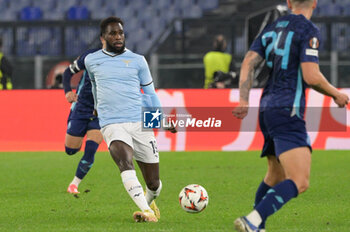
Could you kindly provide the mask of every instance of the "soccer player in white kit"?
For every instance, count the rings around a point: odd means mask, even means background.
[[[162,183],[159,178],[159,156],[153,131],[146,131],[142,130],[142,95],[140,88],[148,95],[152,103],[152,107],[160,108],[161,106],[158,96],[157,97],[148,65],[143,56],[136,54],[125,48],[125,37],[123,27],[123,22],[120,18],[114,17],[108,17],[102,21],[100,26],[102,39],[106,40],[106,49],[99,50],[86,56],[85,61],[85,65],[91,79],[94,98],[103,137],[107,144],[111,155],[120,170],[123,184],[128,193],[132,199],[141,210],[133,214],[134,220],[138,222],[146,221],[153,222],[157,222],[160,217],[160,212],[155,204],[154,199],[159,195],[162,188]],[[142,187],[136,175],[135,168],[133,164],[133,157],[137,162],[146,183],[146,191],[145,195]]]

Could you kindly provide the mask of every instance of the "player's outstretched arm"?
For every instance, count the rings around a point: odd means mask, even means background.
[[[141,87],[143,89],[144,93],[150,97],[151,101],[151,106],[148,107],[151,107],[157,108],[161,109],[161,104],[159,99],[155,91],[155,87],[154,86],[152,77],[146,60],[143,56],[141,60],[140,58],[140,72],[139,72]],[[172,125],[167,128],[163,128],[167,130],[168,130],[173,133],[177,132],[176,128]]]
[[[301,65],[304,81],[315,90],[325,95],[332,97],[337,105],[340,107],[344,107],[348,104],[349,100],[349,98],[346,94],[342,93],[336,89],[333,85],[330,84],[321,72],[317,63],[309,62],[303,62],[305,63],[301,63]]]
[[[233,114],[236,118],[242,119],[247,115],[248,111],[249,101],[249,97],[250,89],[252,88],[254,77],[255,71],[259,66],[263,60],[263,58],[256,52],[252,51],[248,51],[243,61],[240,72],[240,80],[239,84],[240,96],[240,102],[239,106],[234,109]]]

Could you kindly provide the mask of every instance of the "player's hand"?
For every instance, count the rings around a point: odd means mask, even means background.
[[[68,91],[70,92],[67,92],[65,96],[68,102],[70,103],[77,102],[78,95],[74,92],[72,91]]]
[[[93,115],[97,117],[98,117],[98,114],[96,109],[93,110]]]
[[[167,130],[171,132],[172,133],[177,133],[177,129],[172,125],[172,126],[166,129]]]
[[[349,102],[349,96],[346,94],[339,92],[339,94],[333,98],[335,103],[341,108],[345,107]]]
[[[172,133],[177,133],[177,130],[174,125],[172,121],[170,124],[171,125],[169,125],[165,128],[164,129],[171,132]]]
[[[249,105],[248,104],[244,104],[240,103],[240,105],[233,109],[232,113],[236,118],[240,119],[244,119],[248,113],[248,109]]]

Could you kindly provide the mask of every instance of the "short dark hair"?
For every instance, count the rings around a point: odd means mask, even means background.
[[[299,4],[307,3],[311,3],[314,1],[312,0],[291,0],[291,3],[301,3]]]
[[[124,25],[124,24],[121,18],[116,17],[114,16],[110,16],[110,17],[103,19],[100,24],[100,33],[101,37],[105,32],[107,27],[110,23],[120,23],[123,27]]]
[[[213,47],[215,51],[217,51],[224,52],[226,49],[227,44],[225,36],[221,34],[217,35],[216,35],[214,39]]]

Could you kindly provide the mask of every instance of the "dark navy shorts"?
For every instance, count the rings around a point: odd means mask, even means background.
[[[281,154],[289,150],[300,147],[308,147],[312,151],[309,137],[307,133],[304,120],[295,115],[291,117],[291,112],[287,110],[279,109],[268,109],[264,111],[259,113],[259,119],[260,127],[264,137],[264,143],[262,152],[261,157],[270,155],[274,155],[278,158]]]
[[[87,131],[95,129],[100,130],[100,128],[98,118],[94,117],[90,117],[92,118],[82,119],[69,119],[68,122],[67,130],[67,134],[74,136],[80,137],[84,137],[86,135]]]

